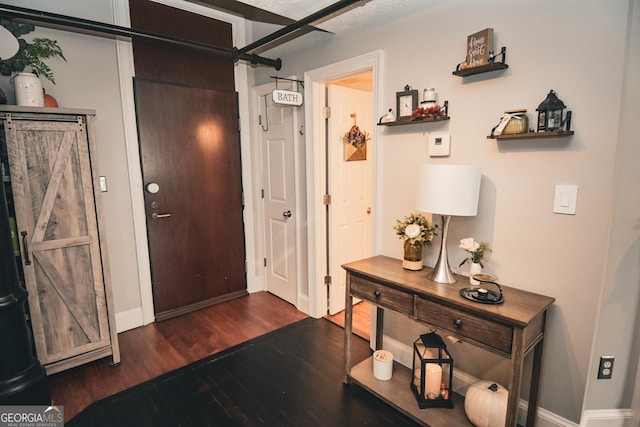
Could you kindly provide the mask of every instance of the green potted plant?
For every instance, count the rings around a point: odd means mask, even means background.
[[[0,61],[0,74],[8,76],[17,73],[12,79],[16,90],[17,105],[44,106],[44,96],[40,76],[55,84],[54,74],[45,61],[54,57],[67,61],[62,51],[56,40],[37,37],[28,42],[20,36],[31,32],[36,28],[31,24],[21,24],[6,20],[1,20],[0,24],[12,33],[19,42],[19,51],[10,58]]]

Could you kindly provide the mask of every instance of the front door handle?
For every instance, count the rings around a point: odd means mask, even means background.
[[[159,213],[152,213],[152,215],[151,215],[153,219],[159,219],[171,217],[171,213],[157,214]]]
[[[288,211],[283,212],[283,217],[288,218],[290,218],[292,216],[292,212],[290,210],[286,210]]]

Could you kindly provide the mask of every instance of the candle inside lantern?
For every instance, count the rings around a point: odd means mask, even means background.
[[[429,399],[433,399],[437,398],[440,394],[442,379],[442,368],[438,364],[432,363],[426,363],[425,366],[425,387],[424,394],[425,398]]]

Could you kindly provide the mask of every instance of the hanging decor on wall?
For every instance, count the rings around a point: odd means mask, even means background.
[[[303,83],[300,81],[295,79],[283,78],[275,76],[271,77],[275,79],[276,87],[272,92],[272,99],[275,104],[291,106],[301,106],[303,103],[303,94],[297,90],[298,84],[302,85]],[[278,88],[278,80],[285,80],[289,81],[296,82],[296,90],[284,90]]]
[[[367,141],[371,138],[367,132],[361,130],[357,125],[357,121],[356,112],[349,115],[353,120],[353,125],[349,131],[344,135],[343,140],[345,144],[345,161],[349,161],[366,160],[366,149]]]

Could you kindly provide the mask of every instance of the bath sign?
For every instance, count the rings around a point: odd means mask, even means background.
[[[287,90],[283,90],[275,89],[272,93],[272,98],[274,103],[279,104],[300,106],[303,102],[303,98],[302,93],[294,91]]]
[[[489,56],[493,51],[493,28],[487,28],[483,30],[468,36],[466,62],[469,67],[474,67],[489,64]]]

